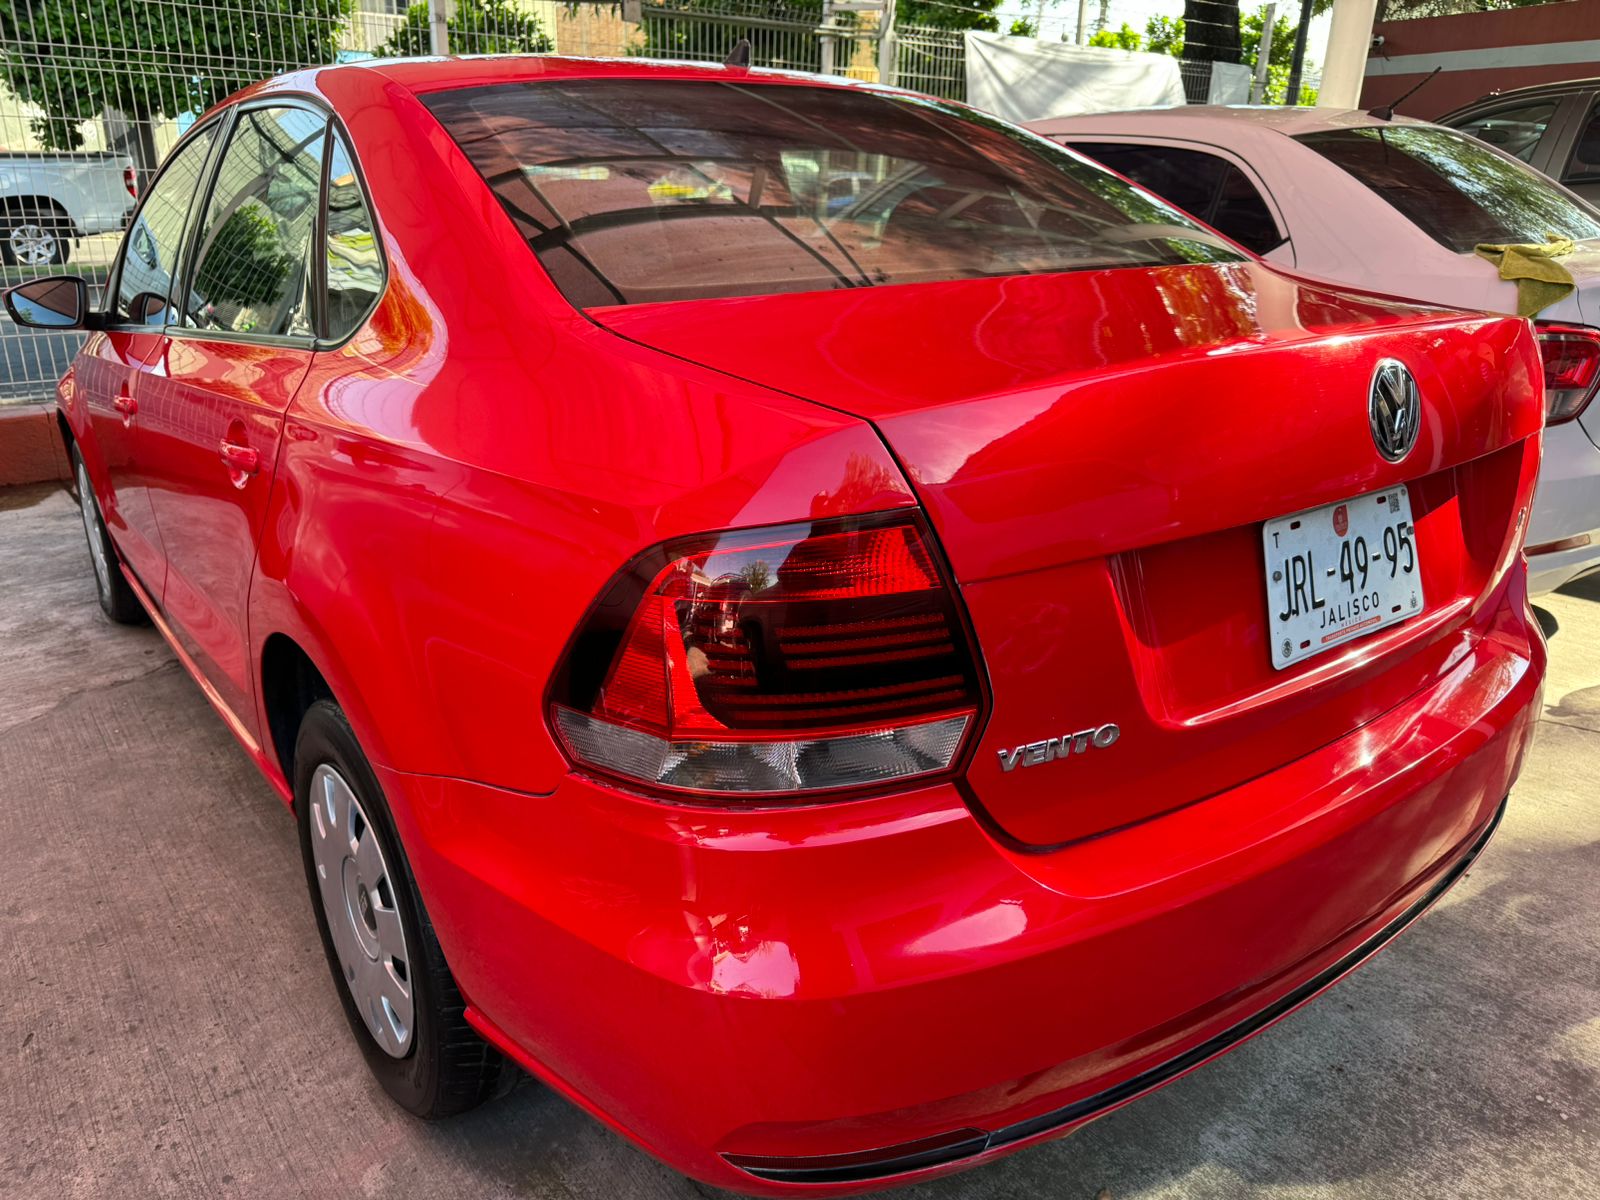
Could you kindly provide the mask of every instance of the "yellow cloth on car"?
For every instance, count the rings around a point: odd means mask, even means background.
[[[1555,260],[1571,253],[1575,249],[1572,239],[1552,238],[1543,244],[1480,244],[1475,247],[1475,254],[1498,266],[1501,279],[1516,283],[1518,291],[1518,316],[1533,317],[1545,308],[1563,299],[1577,289],[1574,279],[1568,268]]]

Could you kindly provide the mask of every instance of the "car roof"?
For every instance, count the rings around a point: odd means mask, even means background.
[[[332,73],[370,73],[415,93],[539,80],[612,77],[727,81],[750,80],[804,84],[912,94],[901,89],[835,76],[823,76],[793,71],[638,57],[583,57],[537,54],[490,54],[430,57],[364,59],[291,73],[248,88],[230,101],[259,90],[274,90],[297,86],[316,88],[316,80]]]
[[[1438,119],[1442,122],[1447,121],[1462,113],[1490,104],[1498,104],[1503,101],[1544,96],[1560,96],[1578,92],[1600,89],[1600,77],[1587,77],[1573,80],[1545,82],[1502,91],[1492,91],[1468,103],[1457,107]]]
[[[1386,121],[1361,110],[1321,107],[1189,105],[1176,107],[1136,109],[1053,118],[1026,123],[1029,130],[1046,135],[1147,133],[1158,130],[1171,136],[1201,139],[1212,137],[1234,142],[1241,136],[1298,135],[1332,130],[1378,126],[1425,125],[1429,123],[1401,116]]]

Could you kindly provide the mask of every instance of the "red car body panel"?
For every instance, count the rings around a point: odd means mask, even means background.
[[[1224,1049],[1252,1018],[1306,998],[1427,903],[1480,844],[1517,772],[1537,709],[1545,649],[1528,610],[1519,547],[1538,463],[1541,375],[1527,323],[1438,312],[1296,283],[1263,266],[1130,269],[578,312],[555,290],[479,175],[415,94],[429,89],[570,75],[722,79],[717,69],[523,59],[329,67],[251,89],[318,96],[339,115],[368,180],[389,273],[378,309],[345,345],[305,354],[177,334],[137,355],[153,421],[124,428],[103,410],[126,335],[93,334],[60,395],[119,547],[166,631],[281,795],[289,795],[261,665],[292,644],[326,679],[379,773],[420,888],[475,1025],[518,1060],[685,1173],[739,1191],[849,1190],[850,1179],[798,1184],[744,1170],[724,1156],[829,1157],[980,1130],[980,1149],[893,1178],[948,1170],[1064,1130],[1128,1098],[1149,1069]],[[924,508],[961,588],[992,691],[960,778],[845,802],[759,810],[660,802],[575,771],[546,725],[545,692],[573,633],[619,568],[651,545],[702,532],[916,507]],[[1278,673],[1263,647],[1260,521],[1403,481],[1411,488],[1429,603],[1424,615]],[[1426,405],[1419,448],[1398,466],[1373,454],[1362,390],[1380,353],[1415,365]],[[1125,731],[1117,752],[1001,779],[995,750],[1111,719]],[[213,443],[239,437],[259,454],[259,472],[239,480]]]

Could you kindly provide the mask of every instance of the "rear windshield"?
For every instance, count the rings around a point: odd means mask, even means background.
[[[1233,251],[1182,237],[1199,228],[1180,212],[1057,147],[989,117],[924,99],[851,89],[718,81],[581,79],[452,90],[422,97],[499,197],[556,284],[579,307],[779,293],[1111,267],[1239,260]]]
[[[1436,241],[1456,252],[1470,252],[1476,244],[1545,242],[1555,236],[1577,240],[1600,237],[1600,214],[1537,172],[1498,153],[1469,136],[1440,128],[1398,126],[1357,128],[1300,135],[1297,139],[1368,186]]]

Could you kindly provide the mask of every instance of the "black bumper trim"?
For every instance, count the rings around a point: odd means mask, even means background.
[[[1395,920],[1345,956],[1270,1005],[1193,1048],[1105,1090],[1046,1113],[985,1134],[970,1129],[874,1151],[811,1157],[723,1156],[732,1166],[765,1181],[796,1184],[835,1184],[878,1180],[963,1160],[1085,1120],[1134,1099],[1213,1058],[1287,1014],[1364,961],[1413,923],[1466,873],[1490,841],[1505,814],[1504,798],[1487,826],[1470,847],[1433,885]]]

